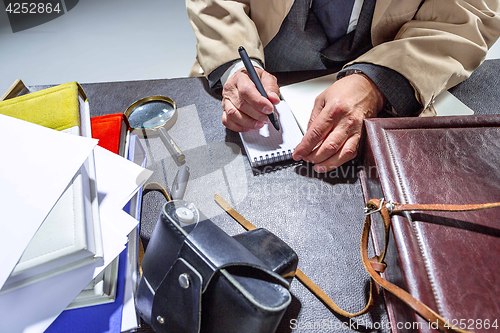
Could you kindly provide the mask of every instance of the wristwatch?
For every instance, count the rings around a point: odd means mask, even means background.
[[[370,81],[374,82],[372,79],[361,70],[357,69],[353,69],[347,68],[339,74],[338,79],[354,74],[360,74],[364,76],[369,79],[370,79]],[[388,100],[382,92],[382,94],[384,99],[384,103],[383,106],[379,112],[383,112],[392,115],[397,115],[397,114],[391,104]]]

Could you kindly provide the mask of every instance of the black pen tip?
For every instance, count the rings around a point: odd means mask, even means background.
[[[243,46],[239,46],[238,51],[240,52],[245,50]]]
[[[274,112],[270,114],[269,113],[268,117],[270,121],[274,128],[278,131],[280,130],[280,126],[276,116],[275,116]]]
[[[279,123],[276,119],[275,117],[271,122],[274,128],[278,131],[280,131],[280,127]]]

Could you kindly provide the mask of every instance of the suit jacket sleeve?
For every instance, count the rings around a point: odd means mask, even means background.
[[[381,43],[349,64],[358,63],[369,63],[389,68],[401,74],[408,80],[415,90],[417,100],[426,108],[442,90],[446,90],[468,78],[473,70],[481,64],[489,47],[493,44],[500,34],[500,1],[496,0],[454,0],[425,0],[421,5],[414,18],[402,26],[393,40]]]
[[[263,47],[256,27],[249,15],[250,11],[250,0],[236,0],[232,1],[222,0],[186,0],[187,12],[196,36],[197,42],[197,60],[202,70],[199,74],[208,75],[220,66],[224,64],[229,63],[239,58],[238,49],[239,46],[244,46],[251,58],[257,59],[264,63]]]

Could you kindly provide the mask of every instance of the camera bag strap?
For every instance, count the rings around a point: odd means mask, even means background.
[[[467,333],[468,331],[453,326],[444,318],[426,305],[415,298],[411,294],[383,278],[380,274],[384,272],[386,265],[384,261],[387,248],[391,222],[391,215],[411,211],[436,211],[455,212],[472,211],[491,208],[500,207],[500,202],[480,204],[458,205],[432,204],[403,204],[387,202],[383,199],[373,199],[368,201],[365,210],[366,217],[363,228],[360,247],[363,265],[371,278],[369,296],[367,303],[364,308],[354,313],[346,311],[339,306],[316,284],[303,272],[299,269],[296,270],[295,277],[330,310],[347,318],[352,318],[367,313],[373,304],[374,293],[378,291],[379,286],[399,298],[421,316],[430,322],[437,323],[439,330],[446,332],[454,332]],[[384,224],[385,238],[384,249],[380,255],[368,258],[369,237],[371,224],[371,216],[374,212],[380,214]],[[215,201],[222,208],[234,219],[248,231],[257,228],[233,208],[219,195],[215,195]]]

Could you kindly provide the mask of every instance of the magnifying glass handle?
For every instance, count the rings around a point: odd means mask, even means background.
[[[162,128],[161,127],[159,131],[160,133],[160,137],[163,142],[174,159],[177,163],[183,164],[185,161],[185,156],[184,154],[175,142],[168,133],[166,129]]]

